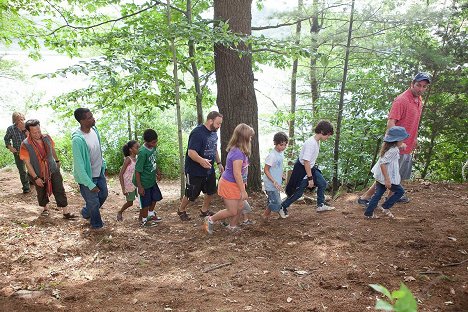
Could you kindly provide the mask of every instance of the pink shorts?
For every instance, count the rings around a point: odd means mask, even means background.
[[[236,182],[230,182],[222,178],[219,180],[218,187],[218,195],[225,199],[235,199],[239,200],[241,197],[240,190]]]

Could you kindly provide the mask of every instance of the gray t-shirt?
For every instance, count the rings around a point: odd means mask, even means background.
[[[81,131],[86,142],[90,155],[91,166],[92,172],[92,177],[94,178],[100,176],[103,163],[101,147],[98,138],[97,134],[92,128],[89,133],[85,133]]]

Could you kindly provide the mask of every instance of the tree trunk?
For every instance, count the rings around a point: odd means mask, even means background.
[[[289,132],[289,146],[287,155],[287,159],[289,159],[291,165],[293,162],[294,157],[295,131],[295,119],[297,96],[297,81],[298,61],[298,57],[295,57],[293,61],[292,67],[291,82],[291,96],[290,109]],[[300,42],[302,23],[300,22],[296,24],[295,41],[295,46],[299,46]],[[303,0],[298,0],[298,11],[302,10]],[[289,171],[287,175],[286,181],[289,181],[290,176],[292,171]]]
[[[194,85],[196,93],[196,98],[197,120],[198,124],[202,124],[204,121],[202,102],[203,97],[201,89],[200,82],[199,74],[197,64],[195,58],[195,45],[194,40],[189,39],[188,44],[190,61],[192,69],[192,73],[194,80]],[[190,26],[192,23],[192,0],[187,0],[187,19]]]
[[[127,112],[127,123],[128,137],[130,141],[132,138],[131,121],[131,114],[129,109]]]
[[[429,149],[426,156],[425,161],[424,167],[421,174],[421,178],[424,179],[426,178],[430,163],[431,163],[433,152],[433,148],[434,150],[436,140],[435,140],[438,134],[436,130],[434,129],[436,128],[435,125],[432,129],[431,138],[430,140]]]
[[[310,82],[312,105],[312,117],[314,118],[317,114],[317,101],[319,97],[318,86],[317,72],[316,67],[318,46],[316,37],[320,30],[320,27],[318,21],[318,0],[314,0],[312,4],[313,10],[313,15],[311,21],[310,33],[311,41],[310,71]]]
[[[178,70],[177,53],[174,41],[174,35],[171,34],[170,48],[172,53],[173,68],[173,72],[175,92],[176,111],[177,116],[178,134],[179,158],[180,189],[180,197],[184,196],[185,185],[184,162],[184,153],[182,141],[182,126],[180,104],[180,93],[179,91],[180,87],[178,77]],[[169,28],[171,23],[171,15],[170,0],[167,0],[167,20]]]
[[[335,195],[338,190],[339,186],[338,175],[339,151],[340,136],[341,128],[341,124],[343,115],[344,99],[345,90],[348,68],[350,49],[352,35],[353,25],[354,6],[355,0],[353,0],[351,6],[351,10],[349,26],[347,43],[345,57],[345,61],[344,65],[342,82],[340,94],[339,106],[337,120],[335,136],[334,155],[334,164],[333,184],[332,193]]]
[[[261,190],[261,172],[259,154],[258,129],[258,110],[254,87],[254,78],[252,70],[252,59],[251,52],[249,47],[241,43],[237,47],[229,46],[215,45],[214,49],[215,55],[215,68],[217,87],[217,103],[220,113],[224,115],[223,124],[221,128],[221,154],[224,163],[227,155],[226,147],[235,127],[240,123],[245,123],[251,126],[256,132],[255,138],[252,139],[252,154],[250,158],[250,162],[248,180],[248,187],[250,190],[257,191]],[[235,33],[249,36],[251,33],[251,8],[252,0],[214,0],[214,19],[220,21],[228,21],[230,30]]]

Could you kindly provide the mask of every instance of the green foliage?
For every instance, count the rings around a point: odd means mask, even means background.
[[[396,290],[390,293],[384,286],[377,284],[370,284],[369,286],[378,292],[384,295],[388,298],[389,302],[380,299],[376,301],[375,309],[378,310],[390,311],[401,312],[417,312],[417,302],[414,297],[410,290],[402,283],[399,290]]]
[[[5,147],[3,142],[2,145],[0,148],[0,168],[6,167],[6,166],[15,164],[14,158],[11,152],[6,148]],[[1,133],[0,131],[0,138],[1,136],[2,140],[5,135],[5,131],[4,129]]]
[[[60,162],[61,169],[68,172],[72,172],[73,166],[73,159],[71,141],[71,132],[68,131],[63,134],[58,136],[54,136],[53,139],[55,143],[55,149]]]

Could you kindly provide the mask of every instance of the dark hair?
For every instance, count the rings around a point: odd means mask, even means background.
[[[155,130],[151,129],[146,129],[143,134],[143,138],[145,142],[150,142],[156,140],[156,141],[158,140],[158,136]]]
[[[130,156],[130,149],[138,142],[135,140],[131,140],[129,141],[124,145],[122,149],[124,156]]]
[[[30,127],[40,126],[40,124],[39,120],[35,119],[31,119],[26,121],[25,126],[26,130],[30,131]]]
[[[398,141],[392,142],[386,142],[384,141],[381,148],[380,153],[381,158],[389,149],[395,146],[397,146]]]
[[[277,145],[283,143],[283,142],[288,143],[288,136],[283,132],[279,132],[275,134],[273,138],[274,144]]]
[[[323,120],[319,122],[315,128],[314,131],[316,134],[329,135],[333,135],[334,131],[332,124],[330,122]]]
[[[223,115],[216,111],[211,111],[207,116],[206,120],[213,120],[217,118],[218,117],[224,118],[223,117]]]
[[[79,122],[84,119],[85,119],[85,115],[91,111],[87,108],[79,108],[74,111],[74,115],[75,119]]]

